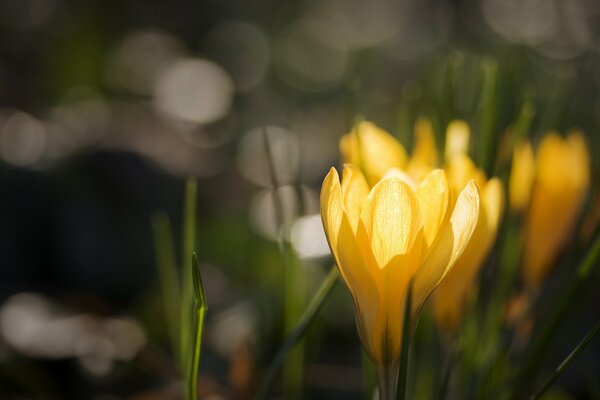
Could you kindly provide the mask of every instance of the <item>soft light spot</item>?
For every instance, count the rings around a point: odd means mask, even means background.
[[[316,214],[298,218],[294,223],[291,230],[291,242],[294,249],[301,258],[314,258],[323,257],[329,255],[330,251],[324,231],[320,214]]]
[[[188,58],[179,60],[168,66],[158,79],[154,88],[154,103],[156,108],[167,117],[177,122],[194,125],[211,123],[225,116],[229,111],[233,99],[234,86],[230,77],[220,66],[210,61],[198,58]]]

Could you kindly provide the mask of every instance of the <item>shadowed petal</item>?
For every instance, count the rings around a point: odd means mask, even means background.
[[[356,165],[349,164],[344,164],[343,175],[341,189],[344,207],[353,231],[355,233],[360,216],[362,206],[370,190],[365,178]]]
[[[438,169],[431,172],[419,185],[416,190],[416,194],[418,199],[423,218],[424,228],[424,235],[427,246],[431,245],[438,233],[441,226],[445,219],[448,206],[450,191],[444,171]]]
[[[452,267],[463,252],[469,241],[477,224],[479,213],[479,193],[475,181],[470,181],[459,196],[449,222],[441,231],[432,246],[427,257],[415,275],[413,305],[413,315],[415,315],[429,295],[436,287]]]

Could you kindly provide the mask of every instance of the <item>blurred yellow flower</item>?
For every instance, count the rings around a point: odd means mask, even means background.
[[[467,154],[470,140],[470,130],[469,126],[465,121],[459,120],[449,122],[446,133],[445,154],[445,160],[451,160],[456,155]]]
[[[476,287],[474,283],[480,267],[491,250],[495,241],[504,208],[504,190],[501,182],[497,177],[487,180],[486,175],[483,171],[478,169],[466,153],[468,149],[470,133],[468,125],[462,121],[454,121],[448,125],[446,141],[446,170],[451,190],[451,202],[455,200],[462,189],[468,181],[473,180],[481,190],[481,209],[475,230],[471,239],[455,266],[435,291],[433,297],[434,316],[438,325],[448,331],[455,331],[461,321],[471,291]]]
[[[352,131],[341,138],[339,146],[342,157],[345,163],[350,163],[360,167],[371,187],[376,184],[390,168],[405,168],[407,160],[407,155],[403,146],[390,134],[368,121],[360,121],[355,126]]]
[[[415,186],[398,174],[388,174],[370,189],[364,176],[356,166],[345,164],[341,184],[337,172],[333,167],[323,182],[321,194],[321,215],[329,245],[342,276],[354,300],[359,335],[366,351],[380,369],[396,368],[401,350],[403,316],[408,285],[413,279],[413,293],[411,319],[414,323],[421,307],[430,294],[452,268],[465,249],[477,224],[479,213],[479,193],[475,183],[470,180],[452,204],[450,187],[444,171],[434,170]]]
[[[524,211],[527,207],[529,203],[533,182],[535,178],[535,162],[532,148],[529,140],[515,146],[513,153],[511,172],[509,182],[509,195],[510,205],[513,210],[520,212]]]
[[[433,128],[429,120],[421,118],[416,122],[414,131],[415,139],[415,144],[412,155],[408,163],[407,172],[418,181],[422,180],[429,172],[438,166],[438,155]]]
[[[535,289],[543,282],[572,231],[576,219],[589,186],[590,174],[590,160],[585,140],[581,132],[573,131],[564,139],[556,133],[549,133],[542,138],[535,157],[535,178],[526,219],[522,275],[527,288]]]

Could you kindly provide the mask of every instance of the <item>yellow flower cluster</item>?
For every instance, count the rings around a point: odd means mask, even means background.
[[[487,254],[494,240],[503,207],[503,189],[498,179],[487,180],[485,174],[477,169],[466,153],[469,142],[469,129],[466,123],[457,120],[448,127],[445,163],[440,170],[433,132],[428,121],[422,120],[415,125],[416,144],[411,158],[396,139],[370,122],[362,121],[340,141],[340,149],[345,163],[341,184],[336,170],[332,168],[324,181],[321,196],[321,213],[328,240],[340,272],[354,299],[359,333],[365,349],[378,365],[393,365],[400,355],[403,313],[409,281],[414,281],[411,320],[415,321],[424,302],[436,287],[435,313],[441,326],[453,329],[458,325],[469,289],[472,285],[479,266]]]

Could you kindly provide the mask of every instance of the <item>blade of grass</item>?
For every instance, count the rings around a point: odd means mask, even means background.
[[[200,271],[196,253],[193,253],[192,260],[192,270],[194,299],[193,334],[193,347],[192,358],[189,370],[188,381],[188,399],[198,400],[198,378],[204,320],[207,309],[207,305]]]
[[[539,398],[560,376],[564,371],[577,357],[586,347],[590,342],[600,331],[600,321],[599,319],[591,329],[572,351],[561,363],[556,369],[552,375],[546,380],[544,384],[535,394],[530,397],[531,400],[535,400]]]
[[[408,286],[404,310],[403,329],[402,344],[400,358],[398,382],[397,399],[400,400],[404,400],[406,396],[407,388],[406,389],[407,383],[408,361],[408,356],[411,334],[411,323],[412,299],[413,281],[411,280]]]
[[[564,316],[569,304],[581,285],[588,277],[600,258],[600,234],[598,234],[583,260],[579,266],[576,275],[569,285],[564,291],[556,303],[557,305],[553,310],[540,331],[540,335],[532,341],[532,345],[526,355],[525,361],[516,378],[515,391],[512,398],[517,398],[520,394],[528,392],[538,367],[546,353],[549,344],[561,320]]]
[[[179,341],[180,339],[178,329],[180,324],[178,311],[181,303],[179,277],[178,278],[174,247],[169,218],[165,212],[160,211],[152,215],[151,222],[154,240],[156,263],[159,282],[169,337],[171,344],[173,356],[177,358],[180,366],[181,365]]]
[[[182,280],[181,319],[180,323],[181,329],[180,335],[181,339],[180,348],[181,350],[182,370],[185,374],[190,364],[190,360],[191,334],[193,294],[192,281],[192,253],[193,255],[196,239],[196,218],[197,196],[197,181],[193,178],[189,178],[186,182],[186,188],[184,202],[183,229],[182,268]]]
[[[336,266],[333,266],[330,271],[296,325],[294,330],[290,333],[273,359],[267,370],[258,392],[257,399],[262,400],[266,399],[269,391],[273,384],[277,375],[283,364],[289,352],[304,335],[312,322],[325,303],[329,296],[338,279],[339,274]]]

